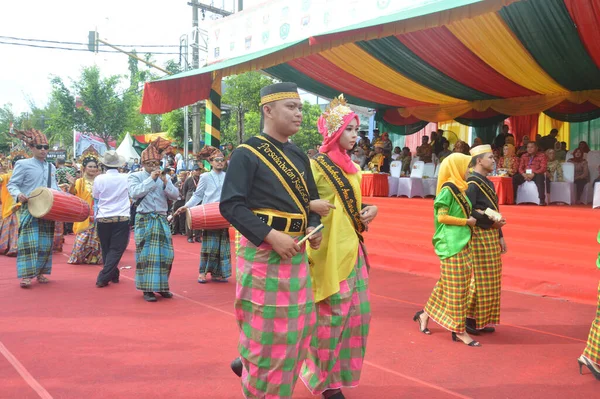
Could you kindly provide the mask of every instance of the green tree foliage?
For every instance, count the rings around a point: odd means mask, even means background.
[[[303,120],[299,132],[292,136],[291,140],[305,152],[309,149],[321,144],[323,138],[317,128],[317,121],[322,112],[319,105],[309,103],[305,101],[303,104]]]
[[[258,72],[248,72],[243,74],[230,77],[224,81],[226,86],[222,99],[222,103],[231,107],[227,122],[223,124],[227,131],[224,137],[229,137],[233,130],[236,140],[234,141],[228,138],[229,141],[239,144],[250,136],[258,133],[258,129],[251,131],[249,129],[247,135],[245,124],[246,120],[245,115],[252,112],[259,115],[260,97],[260,89],[263,87],[273,83],[272,79]],[[251,116],[250,120],[255,121],[255,116]]]

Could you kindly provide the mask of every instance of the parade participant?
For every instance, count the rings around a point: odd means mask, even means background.
[[[106,152],[100,160],[107,172],[96,177],[92,187],[92,194],[96,207],[95,216],[96,228],[101,248],[103,263],[103,269],[99,272],[96,283],[97,288],[106,287],[110,282],[119,283],[120,274],[118,265],[129,241],[130,202],[128,192],[127,175],[118,173],[118,169],[125,161],[124,157],[112,150]]]
[[[101,246],[96,227],[95,221],[91,217],[82,222],[74,223],[73,230],[76,235],[71,255],[67,262],[71,264],[95,264],[102,263],[101,250]],[[81,155],[81,162],[83,170],[83,177],[76,180],[69,190],[71,194],[75,195],[87,202],[92,210],[94,209],[94,202],[92,194],[92,189],[94,181],[99,172],[99,155],[92,145]]]
[[[324,139],[320,151],[311,161],[311,166],[321,201],[313,201],[311,209],[320,214],[324,225],[322,242],[318,250],[307,249],[312,262],[311,273],[317,313],[317,331],[313,336],[308,354],[301,372],[300,377],[313,395],[323,394],[324,398],[344,398],[340,388],[357,386],[360,379],[371,317],[366,256],[362,248],[362,233],[377,214],[377,207],[362,205],[360,185],[361,175],[359,165],[353,163],[347,153],[354,145],[358,138],[359,118],[347,105],[342,95],[329,104],[328,108],[318,121],[318,129]]]
[[[10,170],[0,176],[0,189],[1,211],[1,215],[2,219],[0,223],[0,254],[13,257],[17,255],[17,249],[19,222],[19,209],[22,203],[15,203],[15,201],[8,191],[8,184],[12,175]],[[11,152],[12,161],[12,168],[14,169],[16,162],[22,159],[27,159],[27,154],[22,150],[18,149]]]
[[[320,223],[320,215],[309,211],[309,201],[319,199],[307,156],[288,139],[300,130],[302,119],[302,104],[295,83],[279,83],[262,88],[260,92],[262,116],[263,134],[250,139],[233,152],[228,173],[224,182],[220,205],[221,214],[243,235],[237,255],[237,280],[235,310],[240,331],[239,350],[241,356],[232,363],[233,372],[241,376],[244,395],[248,398],[291,398],[301,365],[305,358],[316,321],[309,268],[304,243],[298,246],[297,239],[312,232]],[[318,248],[322,233],[316,233],[309,238],[311,248]]]
[[[7,186],[8,191],[15,201],[21,203],[21,211],[18,242],[17,267],[17,276],[22,279],[19,286],[26,288],[30,287],[32,278],[37,278],[38,282],[44,284],[50,282],[46,276],[51,274],[52,266],[52,248],[55,226],[54,221],[39,219],[32,216],[27,207],[28,197],[31,192],[39,187],[47,187],[58,190],[56,179],[56,170],[54,165],[46,161],[49,147],[47,138],[42,132],[32,129],[25,131],[15,131],[17,136],[28,145],[33,155],[31,159],[23,159],[15,164],[15,168]]]
[[[598,292],[598,305],[595,319],[592,324],[589,333],[586,347],[582,355],[578,359],[579,369],[581,375],[582,373],[582,367],[585,366],[589,369],[597,380],[600,380],[600,285],[599,283]],[[600,269],[600,252],[595,265]],[[600,245],[600,231],[597,237],[597,241]]]
[[[159,167],[162,152],[171,145],[167,140],[159,138],[150,144],[141,154],[141,159],[143,170],[129,175],[128,182],[130,198],[138,202],[134,233],[136,248],[136,288],[142,291],[144,299],[149,302],[157,302],[154,292],[158,292],[163,298],[172,298],[173,294],[169,290],[169,277],[172,266],[174,255],[171,232],[167,220],[168,200],[176,200],[179,194],[177,188],[173,185],[169,176],[162,172]]]
[[[188,177],[184,183],[182,190],[183,198],[186,202],[189,201],[193,194],[196,190],[198,186],[201,175],[204,169],[198,165],[195,165],[192,173],[190,177]],[[201,239],[201,231],[197,230],[193,230],[189,228],[186,223],[185,228],[189,243],[193,243],[195,238],[198,243]]]
[[[507,223],[504,219],[497,221],[493,220],[484,213],[488,208],[499,213],[498,200],[493,183],[486,177],[494,171],[495,163],[491,145],[480,145],[471,149],[473,173],[467,180],[468,186],[466,193],[472,205],[471,216],[476,219],[476,223],[472,230],[472,236],[470,246],[472,258],[473,277],[470,288],[466,324],[466,329],[469,334],[477,335],[481,332],[495,332],[494,325],[500,324],[500,310],[502,267],[501,254],[506,253],[506,245],[501,228]]]
[[[435,251],[441,261],[441,276],[436,284],[424,309],[416,313],[413,320],[419,323],[419,330],[425,334],[432,334],[427,327],[430,318],[446,329],[451,331],[453,341],[458,341],[474,347],[481,346],[479,342],[472,339],[467,333],[465,324],[467,315],[469,286],[472,274],[471,255],[469,244],[471,237],[471,231],[470,227],[475,225],[476,219],[471,216],[471,204],[465,193],[468,187],[466,180],[471,157],[460,153],[454,153],[441,162],[434,208],[434,218],[435,230],[433,241]]]
[[[229,233],[229,228],[217,230],[202,230],[202,243],[200,255],[200,261],[198,282],[203,284],[207,282],[206,277],[207,272],[211,274],[211,281],[220,282],[226,282],[231,275],[231,251]],[[205,146],[200,153],[200,158],[207,160],[211,163],[212,170],[201,175],[196,190],[190,199],[173,215],[176,217],[187,209],[200,203],[205,204],[219,202],[221,195],[224,180],[226,175],[223,170],[225,166],[225,158],[222,152],[217,148],[210,146]]]

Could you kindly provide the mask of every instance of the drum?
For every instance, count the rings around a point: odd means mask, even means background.
[[[187,225],[190,230],[216,230],[229,228],[230,224],[221,214],[219,208],[219,203],[217,202],[188,208],[186,212],[186,221]]]
[[[60,191],[44,187],[38,187],[29,194],[28,205],[28,209],[32,216],[47,220],[70,223],[75,222],[81,222],[90,217],[91,213],[90,207],[88,203],[76,196]]]

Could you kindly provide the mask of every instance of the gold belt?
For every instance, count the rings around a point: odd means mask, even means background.
[[[253,213],[266,224],[270,226],[274,229],[285,233],[291,236],[301,236],[305,234],[306,225],[304,216],[302,214],[290,213],[269,209],[254,209]]]
[[[115,217],[110,217],[98,218],[95,220],[99,223],[115,223],[120,222],[129,221],[130,218],[126,216],[113,216]]]

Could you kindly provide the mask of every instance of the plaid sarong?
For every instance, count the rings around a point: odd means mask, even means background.
[[[97,234],[96,225],[92,223],[91,227],[82,232],[78,233],[76,236],[71,255],[67,262],[70,264],[97,264],[102,263],[102,253],[99,239]]]
[[[290,260],[282,261],[278,254],[265,242],[258,248],[246,239],[242,237],[237,258],[237,278],[235,308],[236,317],[240,330],[239,350],[243,364],[242,381],[243,392],[246,398],[291,398],[301,365],[306,357],[311,338],[316,322],[316,316],[307,256],[304,250]]]
[[[56,222],[54,223],[55,227],[53,239],[53,251],[56,252],[62,252],[63,248],[64,238],[64,222]]]
[[[220,230],[202,230],[202,241],[200,257],[199,273],[211,273],[211,278],[229,278],[231,275],[231,248],[228,228]]]
[[[313,395],[318,395],[327,390],[358,386],[362,369],[370,323],[371,313],[368,284],[368,274],[364,256],[360,247],[355,267],[346,280],[340,282],[340,291],[321,301],[316,304],[317,314],[317,332],[312,337],[309,352],[301,371],[300,377]]]
[[[13,212],[7,218],[0,220],[0,254],[13,257],[17,256],[18,240],[19,218],[17,212]]]
[[[424,310],[433,320],[441,326],[453,332],[462,333],[466,331],[465,326],[467,311],[469,288],[472,276],[471,255],[469,245],[467,245],[460,252],[453,256],[445,259],[441,259],[441,275],[433,290]]]
[[[600,283],[598,289],[598,306],[596,316],[591,326],[590,331],[588,336],[587,345],[585,349],[583,354],[592,361],[597,364],[600,364]]]
[[[29,212],[25,204],[21,209],[18,243],[17,266],[17,278],[32,278],[38,275],[43,274],[50,275],[52,267],[52,247],[55,227],[55,223],[51,221],[35,218]]]
[[[495,229],[482,229],[475,226],[472,232],[472,238],[470,243],[471,251],[473,273],[473,277],[470,288],[468,304],[467,317],[476,320],[476,329],[481,329],[487,326],[499,324],[500,320],[500,309],[501,289],[502,271],[501,250],[499,242],[499,231]]]
[[[136,247],[136,289],[146,292],[160,292],[169,291],[169,283],[168,281],[172,266],[174,255],[171,232],[165,216],[156,213],[144,214],[137,213],[136,217],[134,234]]]

